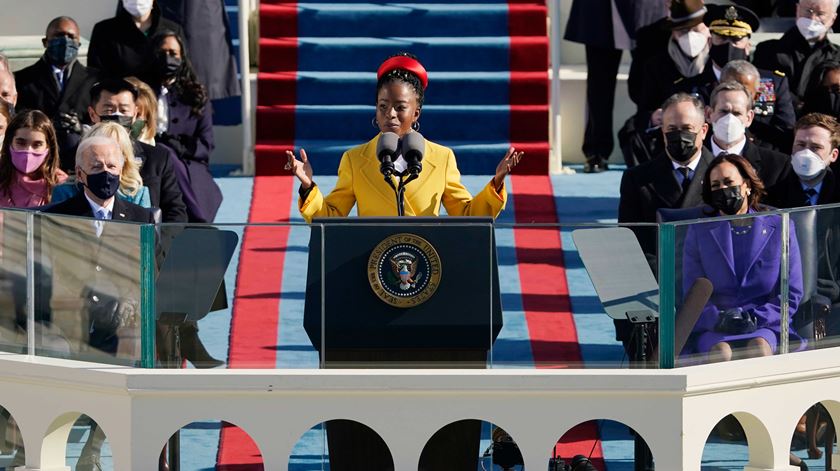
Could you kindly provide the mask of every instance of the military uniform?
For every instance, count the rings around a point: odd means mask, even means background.
[[[818,71],[821,65],[827,61],[832,60],[836,61],[840,60],[840,47],[827,39],[818,42],[812,47],[799,32],[797,28],[793,27],[784,34],[780,39],[764,41],[757,46],[753,62],[756,67],[771,70],[777,70],[785,75],[788,79],[794,102],[794,109],[798,114],[801,110],[806,91],[813,74]]]
[[[783,72],[759,69],[760,81],[755,100],[755,117],[749,129],[754,141],[757,145],[774,149],[789,154],[792,145],[793,131],[796,119],[793,103],[793,98],[788,80]]]

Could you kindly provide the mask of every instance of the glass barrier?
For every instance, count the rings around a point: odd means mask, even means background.
[[[27,346],[27,314],[31,307],[36,317],[44,317],[44,307],[32,305],[26,301],[32,298],[27,295],[28,264],[27,259],[27,241],[31,234],[27,229],[28,212],[8,210],[0,213],[0,271],[0,330],[0,350],[15,353],[25,353]]]
[[[511,225],[497,224],[495,228],[505,325],[494,345],[492,364],[493,368],[634,368],[657,367],[659,292],[656,276],[657,260],[658,226],[654,224],[519,224]]]
[[[140,225],[6,210],[0,213],[0,261],[0,350],[35,354],[126,365],[165,368],[448,368],[663,368],[836,346],[840,333],[832,312],[840,297],[840,249],[835,242],[840,205],[721,218],[677,221],[658,224],[502,224],[480,219],[324,219],[312,224]]]
[[[790,352],[832,347],[840,345],[840,325],[837,321],[836,311],[840,305],[840,233],[840,205],[835,204],[810,208],[798,208],[789,212],[790,226],[795,232],[799,250],[797,254],[791,249],[791,262],[798,258],[801,266],[802,294],[795,310],[791,310],[792,316]]]
[[[311,233],[315,227],[302,224],[163,224],[158,226],[164,255],[156,282],[156,368],[319,368],[318,352],[304,327],[304,302],[306,297]]]
[[[787,257],[788,252],[798,254],[795,232],[789,225],[787,214],[770,212],[723,218],[710,218],[675,224],[673,251],[673,263],[668,266],[669,276],[663,276],[663,288],[672,291],[675,306],[674,339],[675,366],[683,366],[787,353],[789,345],[786,339],[790,317],[789,312],[794,312],[801,297],[801,269],[798,257]],[[671,282],[668,287],[664,285],[666,279]]]
[[[148,353],[150,336],[144,336],[143,328],[152,326],[149,316],[155,266],[154,226],[120,222],[35,213],[31,221],[31,251],[34,276],[32,303],[36,306],[34,320],[34,353],[38,355],[133,366],[149,365]]]

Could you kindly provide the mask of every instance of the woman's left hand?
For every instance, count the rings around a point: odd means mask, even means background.
[[[514,147],[511,147],[506,153],[504,157],[497,166],[493,181],[495,188],[501,189],[505,178],[520,161],[524,153],[523,151],[516,152]]]

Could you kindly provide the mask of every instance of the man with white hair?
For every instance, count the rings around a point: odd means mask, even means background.
[[[122,325],[136,323],[116,319],[132,319],[131,313],[137,313],[139,296],[138,260],[138,229],[132,225],[105,223],[99,220],[128,221],[142,223],[154,223],[152,212],[116,196],[125,159],[116,141],[111,137],[93,136],[82,140],[76,151],[76,176],[85,190],[72,198],[45,208],[41,212],[95,218],[94,223],[69,219],[45,218],[40,220],[41,245],[57,256],[52,262],[53,274],[53,321],[58,325],[73,349],[82,352],[92,351],[116,356],[122,360],[135,360],[138,356],[136,329]],[[100,456],[105,437],[101,429],[94,424],[76,467],[76,471],[92,471],[101,469]],[[71,250],[74,257],[62,256]],[[115,247],[126,251],[114,252]]]
[[[840,0],[800,0],[796,10],[796,25],[786,32],[780,39],[765,41],[756,46],[753,63],[759,68],[782,71],[789,80],[794,97],[794,104],[798,115],[801,111],[806,91],[814,74],[823,63],[832,60],[840,60],[840,46],[831,42],[827,36],[837,18],[837,11]]]
[[[125,160],[116,141],[112,138],[101,136],[94,136],[82,140],[76,152],[76,174],[78,180],[84,188],[83,192],[73,198],[45,208],[43,212],[69,215],[91,217],[102,220],[119,220],[146,223],[154,223],[150,210],[115,197],[120,184],[120,176]]]

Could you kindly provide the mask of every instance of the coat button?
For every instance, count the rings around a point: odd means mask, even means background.
[[[93,302],[97,302],[99,301],[99,297],[95,295],[93,295],[91,299],[92,299]]]
[[[173,118],[171,122],[174,124],[179,122],[179,120],[176,116],[176,118]]]
[[[98,265],[95,268],[95,269],[97,272],[101,272],[102,271],[102,267]]]

